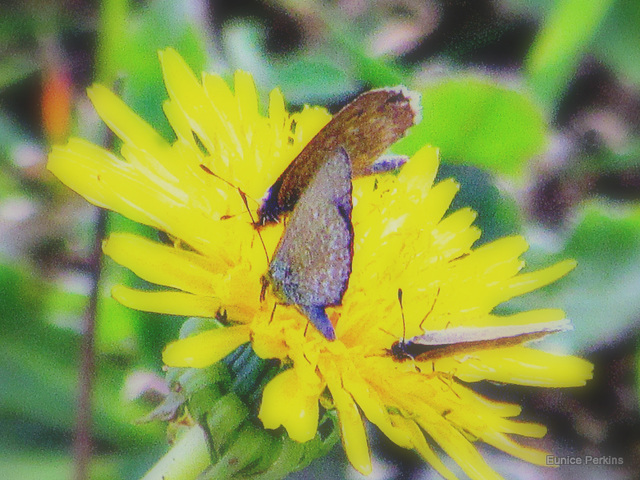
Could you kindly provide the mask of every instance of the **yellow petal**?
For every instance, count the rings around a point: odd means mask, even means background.
[[[249,124],[254,121],[258,114],[258,99],[254,81],[252,76],[248,73],[237,69],[234,76],[236,99],[237,97],[241,120],[247,124]]]
[[[410,436],[413,446],[420,456],[432,466],[447,480],[455,480],[457,477],[446,467],[442,461],[429,445],[426,440],[423,433],[413,420],[404,418],[400,415],[393,415],[391,418],[393,424],[398,428],[406,429]]]
[[[301,382],[295,370],[290,369],[281,373],[272,379],[264,389],[259,415],[258,416],[266,428],[273,429],[284,426],[291,438],[299,442],[306,442],[312,440],[316,435],[319,417],[318,391],[308,391],[305,382]]]
[[[418,423],[442,448],[462,469],[471,479],[502,479],[485,461],[474,446],[455,428],[441,416],[433,411],[428,406],[424,405],[418,408],[419,412]]]
[[[526,274],[519,275],[507,284],[504,288],[510,298],[524,294],[547,285],[559,279],[575,268],[578,264],[573,260],[565,260],[550,267]]]
[[[484,380],[523,385],[546,387],[572,387],[584,385],[588,379],[592,378],[593,370],[593,365],[581,358],[554,354],[521,346],[493,350],[477,351],[463,359],[444,359],[438,362],[438,369],[454,371],[456,377],[466,382],[472,382]]]
[[[205,258],[194,253],[177,249],[173,247],[154,242],[132,234],[112,234],[103,246],[104,253],[112,258],[117,262],[125,265],[140,277],[150,282],[175,288],[196,294],[216,296],[215,283],[220,283],[221,279],[213,271],[212,264]]]
[[[455,257],[469,252],[472,245],[481,235],[480,229],[472,226],[473,222],[478,215],[469,208],[459,210],[443,219],[433,230],[434,246],[442,250],[442,255],[447,258]]]
[[[287,125],[288,116],[285,109],[284,97],[279,89],[275,89],[271,91],[269,99],[269,117],[272,130],[273,140],[276,146],[277,147],[282,148],[288,140],[289,125]]]
[[[121,197],[117,193],[110,191],[108,187],[110,177],[120,182],[121,186],[140,189],[147,193],[153,190],[147,185],[140,185],[135,179],[135,173],[131,167],[111,153],[84,140],[71,139],[66,147],[54,147],[49,156],[48,168],[62,181],[95,205],[118,211],[137,221],[150,224],[149,216],[139,215],[139,207],[123,205],[118,201]]]
[[[426,191],[431,188],[435,179],[439,165],[439,150],[435,147],[427,145],[418,150],[411,158],[409,162],[403,167],[398,177],[401,183],[420,182],[419,188]],[[407,185],[407,189],[411,189],[411,185]]]
[[[425,201],[426,207],[421,214],[424,222],[435,224],[439,222],[445,214],[457,192],[459,191],[460,185],[453,180],[449,179],[441,182],[434,186],[429,192]]]
[[[163,360],[166,365],[174,367],[184,367],[203,368],[217,362],[225,357],[241,345],[250,341],[249,328],[244,325],[218,328],[170,343],[163,352]]]
[[[172,49],[167,49],[159,53],[166,87],[170,97],[174,104],[183,114],[191,128],[197,134],[199,139],[211,155],[222,149],[219,139],[226,143],[229,137],[217,138],[225,129],[225,120],[207,96],[202,86],[184,60]]]
[[[547,460],[548,452],[523,445],[516,442],[508,436],[498,432],[487,430],[482,435],[480,438],[486,443],[495,447],[515,457],[534,464],[544,466],[548,466]]]
[[[146,122],[132,111],[119,97],[102,85],[95,84],[86,91],[88,95],[99,115],[114,133],[126,143],[135,144],[153,154],[161,152],[168,147],[168,143]]]
[[[254,325],[254,335],[252,343],[252,347],[257,355],[265,359],[272,358],[283,359],[287,357],[290,349],[283,338],[272,331],[269,325]]]
[[[172,291],[143,291],[130,288],[123,285],[117,285],[112,288],[111,293],[114,299],[126,306],[137,310],[174,315],[206,317],[214,317],[221,305],[220,300],[216,298]]]
[[[356,403],[350,394],[341,387],[338,379],[330,376],[327,380],[327,384],[332,396],[339,418],[343,447],[352,466],[359,472],[364,475],[369,475],[372,471],[371,457],[364,424]]]
[[[514,417],[520,415],[522,408],[520,405],[504,402],[497,401],[483,396],[471,389],[460,385],[456,385],[455,393],[462,401],[470,411],[484,411],[493,416],[506,417]]]
[[[473,261],[477,263],[480,269],[484,270],[489,269],[503,263],[516,259],[528,249],[528,244],[522,236],[517,235],[498,239],[484,245],[476,249],[473,253]]]
[[[502,418],[497,420],[495,423],[498,430],[503,433],[510,434],[514,434],[534,438],[541,438],[545,436],[547,432],[547,428],[542,425],[529,422],[524,422],[506,419]]]
[[[365,415],[370,422],[378,426],[383,433],[391,440],[398,445],[404,448],[411,448],[412,443],[406,431],[393,426],[387,410],[377,394],[355,371],[350,371],[346,376],[344,383],[346,388]],[[392,382],[393,378],[387,379]]]
[[[48,167],[59,179],[82,195],[93,204],[116,211],[133,220],[169,232],[194,247],[224,255],[225,251],[219,248],[229,233],[240,226],[239,222],[226,222],[224,226],[213,220],[213,211],[195,208],[195,195],[189,195],[166,181],[172,174],[164,172],[164,178],[155,174],[151,175],[149,169],[159,172],[158,168],[142,165],[146,160],[136,161],[134,165],[124,161],[101,148],[82,140],[72,139],[66,147],[55,147],[50,154]],[[122,149],[131,157],[140,154],[140,150],[134,151],[133,146]]]

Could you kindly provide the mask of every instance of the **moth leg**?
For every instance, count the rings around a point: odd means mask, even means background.
[[[363,174],[368,175],[380,173],[384,173],[397,170],[403,166],[410,158],[404,155],[383,154],[373,163],[366,168]]]
[[[318,305],[297,305],[300,309],[314,325],[318,330],[327,340],[332,341],[336,339],[335,331],[325,311],[325,307]]]
[[[440,293],[440,287],[438,287],[435,294],[434,299],[429,310],[425,315],[421,321],[418,327],[424,331],[423,326],[423,324],[428,317],[430,316],[434,309]]]

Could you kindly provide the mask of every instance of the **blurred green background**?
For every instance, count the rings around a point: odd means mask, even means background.
[[[83,323],[96,273],[92,255],[98,216],[94,208],[56,181],[45,169],[49,146],[75,135],[103,144],[108,139],[83,90],[95,80],[116,87],[129,105],[168,138],[172,137],[160,106],[165,97],[156,50],[173,45],[197,73],[204,69],[228,75],[239,67],[253,73],[262,95],[279,85],[293,110],[307,103],[325,105],[334,111],[365,89],[402,84],[423,94],[423,122],[393,149],[410,154],[426,142],[441,147],[441,178],[455,176],[463,185],[454,205],[477,209],[484,242],[513,233],[523,233],[531,244],[527,268],[538,268],[564,258],[578,259],[578,269],[560,282],[505,305],[504,311],[545,306],[565,308],[576,330],[554,339],[549,348],[582,355],[596,363],[595,378],[586,388],[567,391],[505,389],[505,398],[526,404],[525,418],[546,423],[551,428],[543,446],[563,455],[611,455],[624,458],[624,465],[546,470],[526,465],[486,448],[482,450],[493,466],[507,478],[635,478],[640,468],[639,359],[640,275],[640,9],[635,0],[330,1],[170,0],[3,1],[0,9],[0,475],[7,479],[59,479],[72,478]],[[165,394],[159,355],[166,342],[176,337],[181,320],[127,310],[108,297],[110,286],[118,282],[134,283],[138,281],[105,259],[98,295],[93,400],[91,479],[137,479],[167,450],[163,424],[135,425]],[[380,440],[373,442],[379,478],[433,478],[421,462]],[[295,478],[355,478],[339,448],[328,458],[317,462]],[[154,235],[112,213],[105,228]]]

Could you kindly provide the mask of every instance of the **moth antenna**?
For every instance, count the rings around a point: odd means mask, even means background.
[[[426,320],[431,314],[434,310],[437,301],[440,293],[440,287],[437,287],[436,293],[434,297],[434,299],[429,310],[425,315],[419,325],[420,329],[424,331],[423,326],[423,324]]]
[[[200,168],[206,173],[225,183],[229,186],[235,190],[241,190],[238,186],[215,173],[209,168],[203,164],[199,164]],[[247,198],[259,206],[260,202],[253,198],[245,194]],[[232,216],[224,216],[229,218]],[[254,224],[255,226],[255,221]]]
[[[230,187],[239,191],[244,202],[253,224],[256,225],[250,210],[248,206],[247,197],[257,204],[260,203],[253,198],[248,196],[238,187],[231,182],[213,172],[210,168],[203,164],[199,164],[200,168],[206,173],[214,177],[230,186]],[[226,215],[220,218],[225,219],[229,219],[240,214],[236,214],[234,215]]]
[[[275,314],[276,306],[277,308],[277,303],[274,303],[274,306],[271,313],[269,323],[268,321],[269,325],[273,320]]]
[[[389,331],[381,327],[378,327],[379,330],[388,335],[394,338],[397,338],[396,335]]]
[[[403,305],[403,290],[400,288],[398,288],[398,300],[401,312],[401,316],[403,324],[403,331],[402,338],[400,342],[403,359],[410,359],[413,365],[413,368],[419,373],[421,373],[421,369],[416,363],[414,356],[406,351],[406,323]]]
[[[215,173],[209,168],[205,165],[203,164],[199,164],[200,168],[206,173],[214,177],[230,186],[231,188],[240,190],[239,189],[239,188],[231,182],[230,182],[224,178]],[[259,202],[253,198],[249,197],[251,200],[257,204],[259,204]]]
[[[239,188],[237,189],[241,197],[249,215],[251,219],[253,225],[257,225],[249,207],[246,194]],[[255,229],[258,235],[264,251],[266,258],[268,267],[270,265],[270,261],[268,252],[264,241],[259,230],[260,229]]]
[[[306,337],[306,336],[310,322],[310,320],[308,320],[305,327],[304,333],[304,337]]]
[[[402,320],[403,324],[403,333],[401,343],[404,350],[405,345],[406,333],[406,324],[404,312],[403,308],[403,304],[402,300],[403,296],[403,292],[401,288],[398,288],[398,299],[400,307]]]

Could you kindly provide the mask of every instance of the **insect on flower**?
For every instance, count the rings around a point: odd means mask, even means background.
[[[389,351],[393,358],[399,361],[408,359],[431,360],[456,355],[469,353],[475,350],[484,349],[491,349],[514,346],[538,340],[550,334],[571,330],[573,328],[569,320],[564,319],[549,322],[518,325],[492,326],[480,327],[464,326],[426,331],[422,334],[408,339],[403,338],[392,345]],[[437,300],[437,292],[431,307],[420,323],[421,329],[425,321],[433,311]],[[398,295],[404,326],[405,322],[402,301],[403,294],[402,289],[398,289]]]
[[[365,175],[397,167],[407,160],[403,156],[393,160],[378,158],[418,120],[417,96],[400,87],[370,91],[360,96],[341,110],[307,145],[288,167],[269,190],[258,212],[260,225],[275,221],[281,213],[293,210],[264,279],[264,285],[272,285],[275,296],[285,304],[293,304],[310,320],[327,340],[336,340],[335,331],[326,313],[326,307],[340,305],[351,274],[353,253],[353,229],[351,223],[352,201],[352,175]]]

